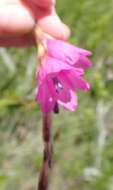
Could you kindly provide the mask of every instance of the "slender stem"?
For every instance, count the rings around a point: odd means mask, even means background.
[[[53,150],[52,141],[51,126],[51,114],[47,113],[43,114],[43,135],[44,147],[43,160],[40,173],[39,178],[38,189],[36,190],[48,190],[49,182],[50,170],[51,172],[52,166],[52,158]]]

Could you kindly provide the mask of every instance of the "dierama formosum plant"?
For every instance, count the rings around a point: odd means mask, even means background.
[[[60,40],[53,39],[44,35],[40,29],[36,29],[36,37],[38,45],[38,65],[36,73],[36,77],[38,84],[38,89],[36,97],[36,101],[39,103],[42,114],[43,120],[43,130],[44,152],[44,156],[39,178],[38,190],[47,190],[49,182],[49,174],[52,167],[52,160],[53,148],[51,130],[51,118],[52,112],[58,114],[60,110],[60,106],[62,106],[66,109],[70,111],[75,111],[77,107],[78,103],[76,94],[78,90],[86,91],[90,89],[89,83],[83,79],[84,74],[91,64],[91,61],[87,58],[93,54],[89,51]]]

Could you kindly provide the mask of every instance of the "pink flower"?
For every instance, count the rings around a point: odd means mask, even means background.
[[[42,113],[43,112],[49,112],[53,111],[58,108],[58,104],[61,105],[67,109],[71,111],[75,110],[77,106],[77,97],[75,93],[79,90],[83,90],[86,91],[89,89],[89,85],[83,78],[84,72],[91,64],[91,62],[86,58],[92,54],[88,51],[74,46],[62,41],[58,40],[47,40],[47,53],[43,59],[40,68],[37,73],[38,87],[38,93],[36,97],[36,101],[40,104]]]

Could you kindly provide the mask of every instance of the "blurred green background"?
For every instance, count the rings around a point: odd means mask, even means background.
[[[57,10],[63,21],[69,25],[72,30],[71,42],[81,47],[91,50],[93,53],[92,62],[93,60],[93,65],[87,73],[85,78],[89,80],[92,87],[89,93],[79,93],[79,106],[76,112],[72,113],[62,110],[61,111],[60,115],[53,116],[53,133],[55,138],[54,147],[55,154],[54,163],[54,167],[51,180],[50,190],[113,190],[113,134],[113,80],[113,0],[61,0],[57,0]],[[0,51],[0,133],[0,190],[32,190],[36,189],[36,185],[38,180],[38,174],[42,158],[43,144],[41,136],[41,115],[38,107],[35,102],[35,89],[36,85],[35,81],[36,51],[34,48],[30,49],[5,49],[1,48]]]

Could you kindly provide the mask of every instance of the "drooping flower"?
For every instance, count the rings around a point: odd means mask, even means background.
[[[59,40],[47,40],[46,47],[47,45],[47,51],[41,62],[40,68],[37,72],[38,88],[38,93],[36,97],[36,101],[40,104],[42,113],[43,112],[49,112],[53,111],[58,108],[58,104],[61,105],[67,109],[71,111],[75,110],[77,106],[77,98],[76,93],[78,90],[82,90],[86,91],[89,89],[89,85],[83,78],[84,72],[91,64],[87,57],[91,55],[91,52],[88,51]]]

